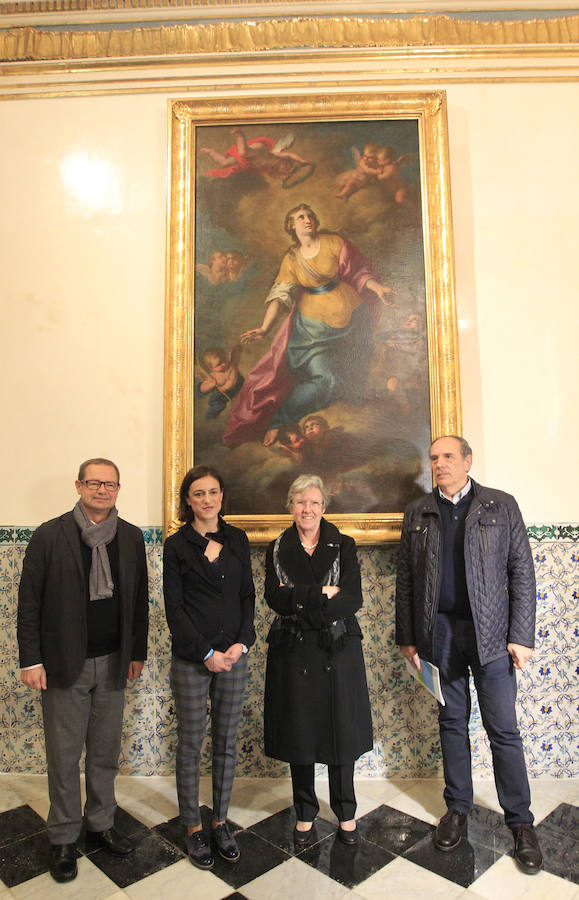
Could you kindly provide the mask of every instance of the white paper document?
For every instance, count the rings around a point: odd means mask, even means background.
[[[442,692],[440,681],[440,673],[438,667],[423,659],[420,660],[422,669],[420,672],[406,658],[406,666],[411,675],[423,685],[441,705],[445,705],[445,701]]]

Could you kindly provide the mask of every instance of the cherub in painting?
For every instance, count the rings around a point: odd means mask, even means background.
[[[216,250],[210,255],[208,264],[197,264],[195,267],[197,272],[203,275],[212,286],[226,282],[230,280],[235,280],[230,278],[228,262],[228,254],[221,250]]]
[[[287,457],[294,463],[299,464],[303,463],[303,447],[305,440],[302,430],[299,424],[289,424],[281,427],[278,433],[278,444],[276,448],[279,453]]]
[[[353,194],[359,191],[373,179],[377,177],[379,172],[377,155],[379,148],[374,142],[365,145],[362,155],[356,147],[352,147],[352,152],[355,168],[341,173],[336,180],[339,190],[336,194],[337,198],[347,199]]]
[[[222,347],[211,347],[204,351],[201,358],[202,362],[199,367],[201,376],[196,385],[197,394],[208,398],[208,407],[205,413],[204,419],[215,419],[238,394],[244,382],[244,378],[240,373],[238,367],[242,351],[242,344],[237,344],[228,354]]]
[[[378,149],[377,156],[377,167],[378,169],[377,178],[380,183],[385,186],[392,195],[395,202],[400,205],[408,203],[409,197],[409,186],[400,176],[400,169],[404,166],[412,162],[415,158],[414,154],[408,153],[402,155],[395,159],[395,151],[393,147],[389,146],[383,146]]]
[[[232,249],[234,250],[228,250],[226,255],[227,261],[227,274],[229,282],[235,282],[239,280],[245,271],[248,265],[251,260],[251,256],[245,256],[238,250]]]
[[[293,134],[289,134],[277,141],[272,138],[262,136],[246,139],[243,129],[236,127],[231,129],[231,133],[236,136],[236,143],[227,149],[224,154],[209,147],[201,147],[201,152],[210,156],[220,167],[203,173],[208,178],[227,178],[238,173],[258,172],[280,178],[286,178],[296,166],[311,165],[310,161],[289,150],[295,140]]]

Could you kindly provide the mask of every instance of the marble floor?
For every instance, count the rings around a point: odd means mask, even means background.
[[[0,775],[0,898],[79,898],[93,900],[186,898],[254,900],[303,900],[314,895],[317,900],[395,898],[507,898],[579,899],[579,782],[537,778],[532,782],[533,810],[545,860],[545,870],[533,877],[520,873],[511,856],[512,839],[501,818],[492,781],[478,780],[475,786],[475,807],[469,820],[468,835],[454,853],[439,853],[431,843],[431,830],[444,810],[440,780],[402,780],[356,779],[360,841],[356,848],[344,847],[335,837],[336,823],[328,805],[327,780],[323,775],[316,780],[321,804],[315,844],[297,853],[291,839],[294,821],[289,780],[240,778],[236,781],[229,816],[241,850],[241,860],[233,865],[217,858],[212,872],[200,872],[185,858],[182,830],[178,823],[174,778],[162,777],[119,777],[117,781],[118,827],[131,836],[137,850],[129,860],[113,859],[102,850],[90,851],[79,841],[78,879],[68,885],[55,884],[47,870],[47,840],[45,826],[48,804],[45,776]],[[210,779],[203,778],[201,800],[210,803]]]

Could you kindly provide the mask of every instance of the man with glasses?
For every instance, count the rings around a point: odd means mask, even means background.
[[[51,845],[50,872],[56,881],[65,882],[77,877],[76,844],[82,826],[79,762],[85,745],[86,801],[84,811],[87,844],[90,848],[101,847],[118,857],[130,856],[134,848],[114,827],[115,803],[114,782],[118,767],[126,679],[139,677],[147,655],[148,593],[144,542],[141,530],[118,517],[115,504],[120,488],[119,468],[108,459],[94,458],[81,464],[75,487],[80,498],[73,510],[40,525],[32,536],[25,555],[19,592],[18,635],[22,681],[31,689],[41,690],[50,803],[47,825]]]

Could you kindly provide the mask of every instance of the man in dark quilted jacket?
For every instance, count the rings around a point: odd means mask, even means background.
[[[445,436],[434,441],[429,452],[436,487],[430,496],[411,502],[405,512],[399,555],[396,595],[396,641],[405,657],[419,670],[423,658],[439,667],[444,705],[439,704],[439,723],[445,782],[444,796],[448,810],[433,833],[434,845],[443,852],[458,848],[474,800],[468,727],[470,715],[469,668],[473,676],[483,723],[491,745],[498,798],[514,837],[514,856],[521,870],[531,875],[542,869],[542,856],[533,825],[528,778],[515,712],[516,670],[525,668],[534,647],[536,592],[533,562],[527,534],[518,505],[511,495],[479,485],[468,475],[472,462],[472,450],[463,437]]]

